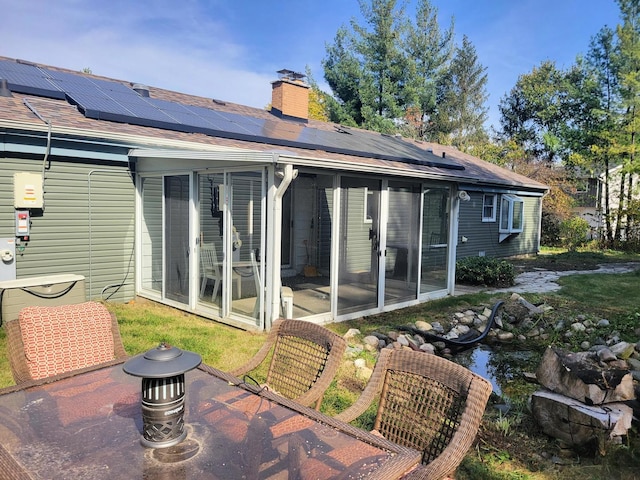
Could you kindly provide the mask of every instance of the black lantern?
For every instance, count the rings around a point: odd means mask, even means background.
[[[162,343],[158,347],[128,360],[123,367],[124,372],[134,376],[142,377],[142,409],[143,429],[141,442],[145,447],[158,448],[171,447],[181,442],[187,435],[184,424],[185,373],[199,366],[202,360],[200,355]]]

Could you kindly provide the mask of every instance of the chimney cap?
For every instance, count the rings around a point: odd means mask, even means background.
[[[300,81],[306,77],[306,75],[301,73],[296,72],[288,69],[282,69],[278,71],[277,71],[280,80],[287,80]]]

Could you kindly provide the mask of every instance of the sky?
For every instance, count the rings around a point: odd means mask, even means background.
[[[307,66],[322,89],[330,91],[323,78],[322,61],[340,26],[347,25],[353,20],[364,26],[358,0],[91,0],[0,0],[0,55],[79,71],[87,67],[97,75],[263,108],[271,102],[271,82],[277,79],[277,71],[284,68],[304,73]],[[437,9],[441,29],[448,28],[453,17],[457,44],[465,34],[474,46],[488,77],[488,126],[499,126],[499,102],[514,86],[518,78],[546,60],[553,60],[560,69],[573,64],[577,55],[587,53],[590,40],[605,24],[614,28],[619,22],[619,10],[615,0],[430,0]],[[415,0],[408,0],[407,9],[409,17],[415,10]]]

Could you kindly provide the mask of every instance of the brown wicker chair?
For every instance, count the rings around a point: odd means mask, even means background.
[[[490,382],[459,365],[436,355],[409,350],[383,349],[380,353],[372,375],[359,399],[349,408],[335,417],[348,423],[361,415],[374,400],[379,399],[378,409],[373,428],[387,439],[423,452],[422,464],[406,478],[438,480],[455,471],[475,439],[492,387]]]
[[[106,361],[127,357],[120,335],[117,320],[103,305],[97,302],[87,302],[78,304],[48,307],[44,306],[25,307],[20,311],[18,319],[5,322],[8,354],[13,377],[17,384],[99,364]]]
[[[345,339],[321,326],[303,320],[280,319],[274,323],[265,343],[250,361],[229,373],[239,377],[244,375],[260,366],[269,353],[273,351],[266,377],[267,386],[283,397],[294,400],[310,407],[315,401],[315,408],[319,409],[324,393],[334,377],[341,363],[346,347]]]

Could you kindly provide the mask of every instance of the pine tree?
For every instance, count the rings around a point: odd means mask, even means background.
[[[440,139],[442,143],[451,144],[464,151],[469,151],[474,144],[486,141],[487,133],[484,126],[487,116],[486,102],[488,98],[486,90],[487,79],[486,68],[480,64],[475,48],[466,35],[463,38],[462,45],[457,48],[444,84],[443,96],[438,107],[437,121],[439,128],[446,136]]]
[[[409,108],[406,117],[409,125],[410,135],[416,138],[428,140],[437,140],[438,133],[435,129],[434,117],[437,109],[436,98],[441,96],[445,78],[454,52],[454,23],[452,18],[449,28],[444,31],[440,29],[437,16],[439,10],[432,6],[429,0],[419,0],[415,23],[409,26],[406,40],[405,51],[409,60],[408,77],[405,96]]]

